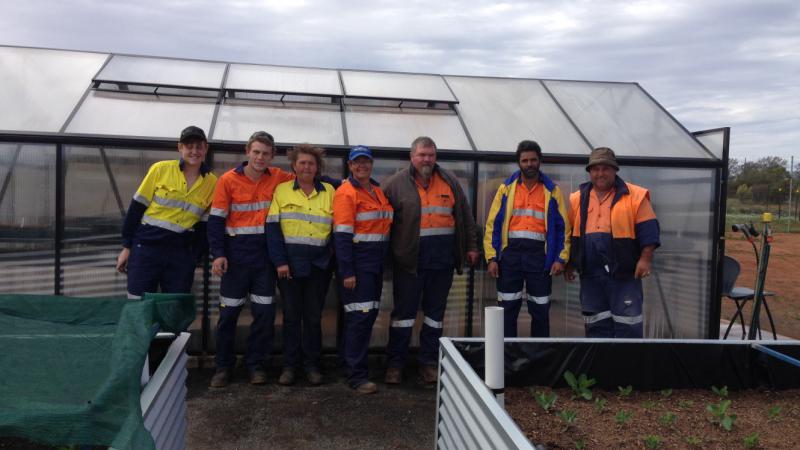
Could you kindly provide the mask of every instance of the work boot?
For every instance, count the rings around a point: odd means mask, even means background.
[[[250,384],[257,385],[262,385],[267,383],[267,375],[264,369],[259,367],[259,368],[252,369],[249,373],[250,377]]]
[[[367,381],[355,387],[355,391],[359,394],[365,395],[369,394],[373,394],[378,392],[378,387],[374,382]]]
[[[229,368],[217,368],[215,373],[212,377],[210,383],[210,387],[215,388],[219,388],[226,387],[229,383],[231,378],[231,374],[232,370]]]
[[[319,370],[312,369],[307,372],[307,379],[310,384],[314,386],[320,386],[323,382],[323,377]]]
[[[420,375],[424,384],[436,384],[438,377],[438,367],[434,366],[422,365],[419,370]]]
[[[285,386],[290,386],[294,384],[296,380],[296,374],[294,369],[288,368],[284,368],[278,380],[278,384]]]
[[[398,367],[389,367],[386,371],[384,383],[389,384],[400,384],[402,381],[402,369]]]

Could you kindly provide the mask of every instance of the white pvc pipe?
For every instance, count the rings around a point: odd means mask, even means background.
[[[485,308],[485,382],[495,395],[500,406],[504,406],[504,309],[501,307],[493,306]]]

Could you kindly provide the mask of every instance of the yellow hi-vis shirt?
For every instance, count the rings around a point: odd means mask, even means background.
[[[295,180],[279,184],[275,189],[267,218],[267,223],[279,223],[285,244],[299,244],[323,247],[327,245],[331,236],[333,219],[333,198],[335,190],[329,183],[317,182],[314,191],[307,197]]]
[[[135,194],[133,199],[147,207],[142,218],[142,223],[178,233],[182,233],[192,229],[199,220],[207,220],[208,210],[212,201],[217,178],[213,173],[209,172],[200,176],[191,187],[187,189],[187,184],[179,160],[159,161],[152,165]]]

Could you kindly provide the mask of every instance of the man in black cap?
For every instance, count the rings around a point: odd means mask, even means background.
[[[189,126],[181,132],[178,144],[179,160],[160,161],[152,165],[133,197],[123,224],[123,248],[118,257],[116,267],[119,272],[128,274],[128,299],[138,299],[146,292],[191,293],[196,262],[207,246],[205,226],[217,179],[204,162],[208,147],[206,136],[201,127]]]
[[[643,301],[642,280],[651,274],[654,251],[660,244],[660,232],[659,225],[651,204],[648,190],[623,180],[617,174],[619,167],[614,153],[610,148],[600,147],[592,151],[586,169],[590,176],[590,181],[580,185],[579,190],[570,195],[571,206],[572,240],[567,279],[573,279],[572,267],[580,272],[580,296],[587,337],[643,338]]]

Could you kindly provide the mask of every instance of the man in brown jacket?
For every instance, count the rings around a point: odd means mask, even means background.
[[[420,372],[424,382],[431,384],[437,381],[438,341],[442,334],[444,314],[455,268],[461,275],[465,261],[473,266],[478,260],[477,231],[467,199],[454,174],[436,165],[436,145],[430,137],[419,137],[411,143],[410,167],[400,171],[386,181],[384,190],[394,210],[390,242],[393,264],[393,290],[394,304],[387,353],[387,369],[385,381],[388,385],[400,383],[415,320],[421,302],[424,318],[420,335],[420,350],[419,354]]]

